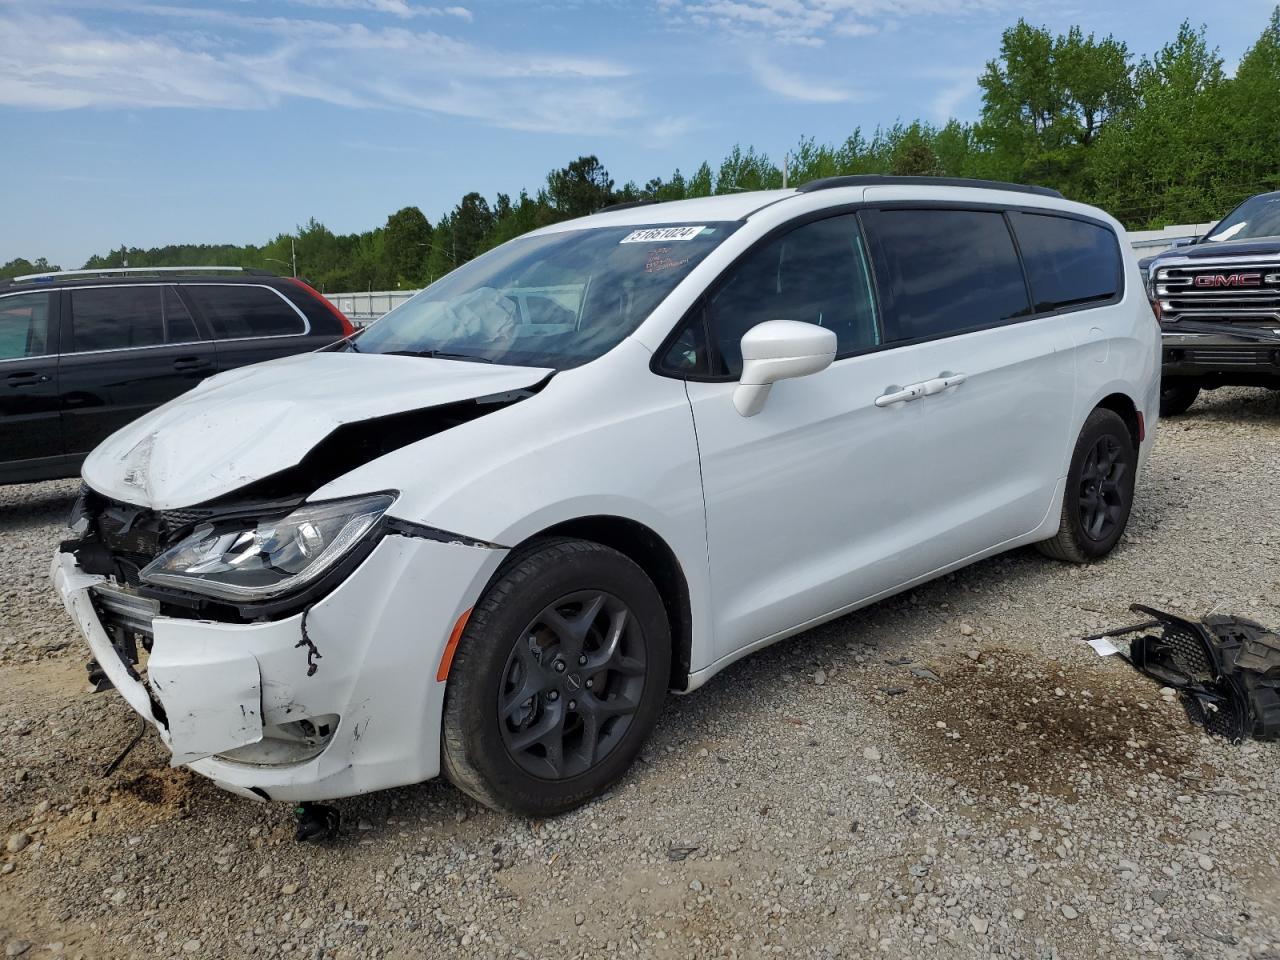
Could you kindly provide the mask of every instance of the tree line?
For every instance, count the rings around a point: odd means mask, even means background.
[[[857,128],[840,144],[804,138],[786,154],[791,185],[830,175],[875,174],[975,177],[1045,185],[1107,210],[1132,229],[1215,220],[1247,195],[1280,188],[1280,10],[1278,6],[1230,78],[1204,30],[1184,21],[1173,38],[1152,55],[1136,58],[1123,41],[1086,33],[1077,26],[1060,35],[1022,20],[1003,32],[999,53],[979,76],[982,110],[975,123],[897,122],[868,134]],[[617,185],[597,156],[584,156],[551,173],[534,193],[498,194],[492,203],[478,192],[469,193],[433,225],[416,205],[391,213],[384,225],[361,233],[338,235],[313,218],[292,234],[280,234],[261,246],[179,244],[145,250],[127,246],[90,258],[84,267],[226,265],[290,272],[295,246],[299,273],[328,292],[419,287],[483,252],[531,229],[591,213],[610,204],[643,200],[664,201],[783,186],[783,169],[772,158],[750,146],[735,145],[715,168],[705,161],[694,172]],[[17,260],[0,267],[0,277],[52,268],[42,260]]]

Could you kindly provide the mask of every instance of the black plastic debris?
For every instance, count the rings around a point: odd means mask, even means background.
[[[86,670],[88,674],[88,679],[93,688],[93,693],[98,693],[113,689],[114,685],[96,659],[91,659],[86,665]]]
[[[135,734],[128,743],[114,759],[104,767],[101,777],[109,777],[120,765],[140,742],[147,731],[147,722],[139,716],[138,721],[138,727]]]
[[[1127,660],[1144,674],[1178,691],[1189,717],[1215,734],[1236,742],[1248,737],[1263,740],[1280,739],[1280,636],[1253,620],[1225,615],[1209,615],[1197,622],[1135,603],[1130,609],[1151,619],[1089,638],[1085,641],[1139,634],[1131,639]]]
[[[313,802],[302,802],[295,807],[294,812],[297,823],[295,834],[295,839],[300,842],[322,839],[333,840],[339,835],[341,820],[340,812],[335,807]]]

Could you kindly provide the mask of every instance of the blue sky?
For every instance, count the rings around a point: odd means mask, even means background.
[[[1230,70],[1264,27],[1274,0],[1125,0],[547,0],[128,0],[0,0],[0,184],[4,184],[0,258],[46,256],[68,268],[122,243],[144,247],[173,242],[261,242],[314,216],[339,233],[367,229],[403,205],[418,204],[433,222],[470,189],[487,195],[537,188],[549,170],[585,153],[598,154],[618,183],[716,163],[735,142],[750,143],[778,158],[804,135],[831,142],[897,119],[974,119],[980,105],[975,77],[998,50],[1000,32],[1022,16],[1060,31],[1077,22],[1088,32],[1113,33],[1140,56],[1171,39],[1181,18],[1206,23]]]

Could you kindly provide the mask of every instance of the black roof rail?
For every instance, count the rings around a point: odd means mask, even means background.
[[[606,206],[595,212],[600,213],[618,211],[637,207],[657,204],[659,201],[652,199],[640,199],[640,200],[620,202]]]
[[[842,187],[894,186],[899,185],[964,187],[988,189],[1025,193],[1064,199],[1063,195],[1056,189],[1040,186],[979,179],[948,177],[882,175],[878,174],[865,174],[827,177],[810,181],[796,188],[800,194]]]

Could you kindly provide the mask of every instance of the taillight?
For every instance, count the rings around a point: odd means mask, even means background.
[[[308,284],[297,278],[285,278],[290,282],[302,288],[317,300],[339,321],[344,337],[350,336],[356,332],[350,321],[334,304]]]

